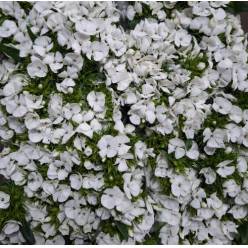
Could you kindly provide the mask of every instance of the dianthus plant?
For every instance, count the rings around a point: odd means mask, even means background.
[[[248,242],[248,175],[247,171],[248,149],[248,63],[247,36],[241,28],[240,18],[230,11],[233,3],[218,2],[89,2],[0,2],[0,134],[1,142],[0,167],[0,244],[231,244]]]

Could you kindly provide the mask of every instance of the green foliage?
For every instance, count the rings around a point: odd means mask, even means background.
[[[234,1],[230,1],[232,2],[229,2],[226,8],[225,7],[226,11],[228,11],[234,14],[238,14],[242,12],[247,12],[248,10],[248,2]]]
[[[248,100],[247,102],[248,96],[248,92],[245,92],[237,90],[232,90],[232,94],[236,99],[237,100],[233,102],[235,106],[236,105],[238,106],[243,110],[247,109],[248,111]]]
[[[2,53],[6,55],[7,57],[11,58],[16,62],[20,62],[21,60],[21,58],[19,56],[19,50],[11,46],[4,44],[1,41],[0,46],[0,53]]]
[[[204,72],[207,67],[208,69],[208,57],[205,53],[196,56],[194,55],[190,55],[185,58],[184,59],[180,61],[181,67],[191,72],[191,77],[192,79],[197,76],[197,77],[201,77]],[[205,65],[205,67],[203,69],[199,68],[198,67],[199,63],[204,63]]]
[[[161,69],[163,72],[170,73],[171,72],[170,63],[168,62],[164,62],[161,67]]]
[[[188,213],[189,212],[191,217],[193,217],[197,216],[197,210],[194,208],[190,206],[186,209],[188,209]]]
[[[128,226],[125,224],[121,222],[117,221],[115,221],[115,224],[119,232],[118,233],[121,241],[124,240],[126,240],[127,241],[129,236],[128,233]]]
[[[159,236],[160,230],[164,224],[165,223],[155,222],[153,225],[152,229],[151,227],[151,232],[145,236],[145,241],[141,244],[146,245],[161,245]]]
[[[122,190],[124,182],[122,175],[122,173],[118,171],[117,165],[115,165],[115,160],[113,159],[106,159],[103,166],[105,188],[110,188],[116,186],[120,187]]]
[[[27,1],[20,1],[18,2],[20,6],[23,10],[24,10],[26,14],[28,14],[30,10],[31,10],[33,6],[31,2]]]
[[[10,206],[6,209],[0,209],[0,230],[1,230],[8,220],[15,220],[25,224],[25,220],[26,210],[25,206],[24,206],[26,198],[25,197],[23,187],[15,185],[14,182],[9,181],[4,179],[1,179],[0,186],[0,191],[2,191],[10,195]]]
[[[230,121],[230,120],[227,115],[223,115],[213,110],[207,117],[204,121],[203,125],[204,129],[207,128],[215,129],[216,128],[225,128],[225,127]]]
[[[140,2],[142,5],[142,14],[136,13],[134,19],[130,21],[126,19],[125,20],[121,20],[120,24],[121,24],[124,29],[127,30],[134,29],[136,25],[140,23],[141,21],[145,19],[152,18],[156,19],[156,16],[154,15],[152,15],[152,11],[148,5],[149,4],[143,3],[145,2]],[[134,4],[134,2],[129,2],[130,5]]]
[[[222,33],[218,35],[218,37],[222,43],[226,46],[227,44],[226,36],[225,33]]]
[[[0,25],[2,25],[2,23],[6,20],[13,20],[13,17],[10,16],[5,14],[5,12],[4,14],[0,8]]]
[[[194,163],[198,166],[195,167],[200,170],[201,169],[205,167],[210,167],[214,169],[216,169],[216,166],[221,162],[225,160],[231,160],[236,161],[238,156],[238,153],[234,151],[229,153],[226,153],[224,149],[217,149],[214,155],[209,156],[207,154],[205,158],[200,158]]]
[[[27,244],[31,245],[35,244],[35,239],[32,231],[30,226],[30,222],[26,222],[26,221],[25,219],[22,223],[22,227],[21,225],[20,230],[23,236],[26,241]]]
[[[239,244],[240,245],[248,245],[248,221],[247,221],[243,223],[238,227],[238,233],[235,238],[235,243]]]
[[[105,220],[101,221],[100,225],[100,229],[105,233],[107,233],[111,236],[115,236],[113,235],[117,234],[118,229],[116,228],[115,224],[115,220],[112,218],[108,219],[110,220]]]
[[[194,170],[195,168],[198,172],[199,171],[203,168],[207,167],[211,167],[215,172],[217,168],[216,166],[225,160],[231,160],[233,161],[231,165],[235,165],[237,161],[238,153],[239,152],[234,151],[230,153],[226,153],[224,149],[217,149],[217,150],[214,155],[210,156],[208,155],[207,154],[205,158],[199,158],[194,164]],[[236,172],[234,172],[234,173],[226,178],[222,178],[218,174],[214,183],[210,185],[203,183],[202,187],[204,188],[208,196],[216,192],[219,198],[224,202],[228,203],[229,199],[224,196],[223,193],[223,189],[222,185],[226,179],[233,179],[235,180],[237,184],[241,184],[242,180],[241,176]]]
[[[172,195],[171,194],[171,184],[169,178],[163,178],[157,177],[157,179],[160,185],[162,193],[168,196]]]
[[[59,228],[60,224],[60,222],[57,216],[58,216],[58,215],[60,211],[60,209],[58,203],[53,203],[53,205],[49,205],[47,209],[48,213],[48,215],[51,219],[50,222],[53,226],[54,224],[56,228]]]
[[[195,38],[198,44],[201,42],[203,36],[201,32],[198,31],[200,30],[187,29],[189,30],[187,30],[190,35]]]
[[[35,34],[34,34],[29,26],[27,26],[27,28],[29,36],[33,42],[37,37]]]
[[[46,178],[47,176],[48,166],[45,164],[41,164],[37,161],[36,163],[38,172],[40,173],[43,178]]]

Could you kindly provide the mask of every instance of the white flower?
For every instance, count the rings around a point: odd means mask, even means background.
[[[17,32],[18,29],[15,22],[10,20],[5,20],[0,27],[0,36],[1,38],[5,38],[9,37]]]
[[[212,8],[211,7],[211,11],[214,17],[217,21],[223,20],[226,16],[226,15],[225,11],[221,8],[216,9]]]
[[[32,130],[30,129],[35,129],[40,126],[40,122],[41,124],[39,117],[39,115],[31,113],[28,113],[25,117],[25,125],[27,129]]]
[[[42,177],[39,173],[31,172],[28,176],[28,183],[27,185],[29,189],[33,191],[37,191],[41,186],[43,182],[43,178]]]
[[[48,71],[47,66],[39,60],[38,59],[34,61],[27,66],[27,70],[29,75],[30,75],[31,78],[40,77],[41,77],[41,78],[46,76]]]
[[[215,182],[216,178],[216,174],[213,169],[210,168],[210,167],[206,167],[200,170],[200,174],[203,174],[204,175],[206,184],[213,184]]]
[[[36,143],[40,142],[43,138],[43,134],[39,131],[34,130],[34,131],[32,130],[28,132],[28,136],[30,141],[34,143]]]
[[[10,196],[7,194],[1,191],[0,192],[0,209],[7,209],[9,207],[10,203]]]
[[[82,68],[83,67],[83,63],[84,61],[80,54],[72,53],[67,53],[64,58],[64,65],[66,65],[66,69],[58,74],[59,77],[63,78],[67,78],[76,79],[78,78],[78,74]]]
[[[234,121],[236,123],[240,123],[242,120],[242,116],[243,112],[242,114],[242,109],[237,106],[235,106],[233,105],[231,110],[229,114],[230,119]]]
[[[66,202],[65,205],[65,209],[64,209],[66,217],[70,219],[75,219],[75,218],[80,210],[79,209],[79,202],[75,200],[70,200]]]
[[[117,155],[117,151],[116,147],[113,146],[113,136],[109,135],[105,135],[98,141],[97,145],[100,150],[100,152],[99,153],[102,158],[106,157],[111,158]]]
[[[83,180],[82,187],[86,189],[91,189],[91,188],[97,191],[99,191],[104,185],[104,180],[102,174],[98,173],[100,174],[94,175],[88,175],[88,176],[83,178]]]
[[[60,83],[56,83],[57,90],[60,92],[62,92],[66,94],[71,93],[73,93],[73,87],[76,85],[74,80],[70,78],[66,78]]]
[[[246,217],[248,212],[248,210],[246,206],[238,206],[236,205],[232,207],[228,212],[232,214],[235,219],[242,219]]]
[[[222,201],[217,197],[216,193],[214,193],[210,195],[210,198],[207,198],[207,205],[209,208],[218,209],[222,206]]]
[[[191,189],[191,185],[190,182],[183,176],[179,175],[177,176],[176,176],[170,180],[171,182],[171,188],[172,194],[178,197],[182,196],[183,197],[184,197],[190,193]]]
[[[47,181],[43,181],[42,186],[42,188],[46,194],[51,195],[55,193],[57,183],[53,181],[49,181],[51,180]]]
[[[162,155],[157,157],[157,162],[155,172],[154,171],[155,176],[160,177],[166,177],[167,175],[169,165],[167,160],[164,155],[163,157]]]
[[[227,136],[229,137],[227,138],[231,140],[231,142],[237,143],[235,142],[241,143],[242,141],[241,137],[243,136],[243,130],[242,128],[238,126],[233,123],[229,123],[231,124],[227,124],[226,127],[228,131]]]
[[[54,179],[63,180],[66,178],[67,178],[68,174],[71,172],[72,164],[68,163],[68,162],[66,163],[60,160],[55,160],[54,162],[49,165],[47,173],[47,177],[50,179]]]
[[[237,163],[237,170],[241,173],[243,173],[247,171],[247,162],[245,158],[241,156],[239,158],[238,156]]]
[[[230,240],[233,240],[235,238],[235,234],[239,231],[237,231],[237,226],[234,222],[230,221],[224,221],[221,223],[223,232]]]
[[[215,212],[214,211],[214,210],[207,207],[204,207],[197,209],[197,216],[203,220],[207,220],[212,218]]]
[[[47,223],[43,223],[41,226],[41,228],[43,231],[45,235],[45,238],[47,238],[55,235],[56,233],[56,229],[54,224]]]
[[[226,181],[223,184],[223,191],[224,193],[229,195],[230,197],[234,197],[239,193],[241,189],[239,185],[236,185],[238,184],[234,181],[236,180],[231,179]]]
[[[235,204],[240,205],[246,205],[248,202],[248,191],[246,190],[242,190],[241,192],[239,187],[239,191],[240,191],[235,198]]]
[[[82,123],[77,127],[76,131],[77,133],[81,133],[85,135],[90,138],[94,137],[93,136],[93,131],[90,125],[89,125],[85,122],[83,123]]]
[[[168,152],[169,154],[173,152],[175,152],[175,158],[178,159],[182,158],[185,154],[185,144],[181,139],[177,138],[174,138],[169,141],[168,150]]]
[[[0,8],[4,18],[0,24],[0,39],[4,56],[0,56],[0,139],[4,146],[0,148],[0,175],[23,190],[24,202],[27,210],[24,216],[34,234],[36,244],[65,244],[69,240],[74,244],[92,244],[92,236],[96,244],[128,244],[143,243],[150,234],[157,236],[161,244],[232,244],[238,228],[237,224],[245,221],[248,214],[248,179],[247,175],[248,113],[244,95],[248,92],[247,38],[238,18],[227,11],[228,2],[189,2],[180,6],[174,2],[118,3],[110,2],[33,2],[27,12],[22,4],[0,1]],[[21,244],[26,242],[22,234],[22,223],[6,219],[0,238],[2,244]],[[12,191],[0,192],[0,208],[7,213],[15,202]],[[220,161],[216,164],[207,164],[208,160],[213,162],[222,152],[228,155],[236,154],[237,159]],[[12,49],[5,49],[5,45],[17,49],[22,60],[16,60]],[[137,17],[142,17],[134,27],[130,21]],[[107,226],[101,230],[102,221],[113,225],[112,229]],[[182,172],[177,164],[188,162]],[[123,241],[122,233],[123,229],[128,235],[128,239]],[[148,9],[153,18],[144,18]],[[162,223],[158,230],[153,224],[157,222]],[[113,228],[122,234],[110,233]]]
[[[164,225],[160,230],[159,236],[163,245],[174,245],[179,243],[179,238],[178,234],[179,226]]]
[[[117,29],[113,29],[113,31],[107,35],[106,39],[109,46],[111,50],[112,51],[113,51],[115,55],[119,57],[123,55],[126,51],[127,50],[127,46],[124,40],[125,35],[121,30],[116,28]]]
[[[217,168],[217,173],[222,177],[226,177],[234,173],[235,169],[235,167],[233,166],[226,166],[233,162],[232,160],[226,160],[222,162],[217,165],[218,169]]]
[[[110,64],[106,64],[105,67],[107,71],[112,83],[114,84],[118,84],[117,88],[119,91],[123,91],[126,90],[132,81],[132,77],[130,73],[127,71],[126,66],[125,64],[120,64],[116,66],[112,65],[114,64],[108,63]]]
[[[91,53],[87,56],[90,57],[91,57],[92,54],[94,60],[97,61],[101,61],[107,57],[109,52],[109,48],[105,43],[96,41],[92,43],[91,48]]]
[[[48,53],[43,60],[44,63],[49,65],[50,69],[55,73],[57,73],[59,69],[60,70],[63,66],[63,58],[61,53],[59,52],[55,52],[57,53]]]
[[[175,36],[175,43],[177,47],[184,46],[182,47],[186,47],[190,45],[192,39],[191,35],[190,35],[184,30],[178,30],[180,31],[176,31]]]
[[[135,154],[139,160],[141,160],[145,159],[149,156],[154,156],[153,152],[153,148],[150,148],[148,149],[146,144],[144,142],[140,141],[139,141],[135,143]]]
[[[65,185],[61,184],[57,187],[55,194],[54,192],[53,196],[53,200],[59,202],[64,202],[68,199],[71,194],[71,191],[70,186]]]
[[[120,195],[121,197],[123,193],[121,191],[116,185],[115,187],[106,189],[104,192],[104,193],[101,198],[101,203],[105,208],[109,209],[113,209],[117,205],[117,201],[121,200],[120,199]]]
[[[229,114],[232,110],[233,107],[231,102],[228,100],[222,97],[216,97],[214,100],[214,102],[212,106],[215,111],[225,115],[225,114]]]
[[[203,199],[206,198],[206,194],[204,190],[201,187],[198,191],[193,194],[193,199],[190,204],[193,208],[197,209],[201,208],[201,204]]]
[[[36,38],[34,42],[33,48],[34,52],[43,57],[52,49],[53,45],[51,38],[47,36],[41,36],[37,38]]]
[[[91,108],[96,112],[103,112],[105,108],[105,96],[102,92],[98,92],[92,91],[87,95],[87,100]]]
[[[200,16],[209,16],[211,13],[211,9],[208,2],[195,2],[197,3],[193,3],[193,7],[192,10],[193,14]]]
[[[131,21],[133,20],[136,13],[133,7],[134,6],[129,5],[127,9],[127,13],[126,14],[128,19]]]
[[[190,149],[186,151],[186,156],[190,158],[190,159],[197,160],[199,156],[199,152],[197,143],[193,141],[192,144],[192,145]]]
[[[55,12],[51,14],[50,14],[48,18],[46,23],[48,27],[52,30],[56,31],[56,32],[61,29],[63,28],[65,20],[65,18],[61,13]]]
[[[101,19],[97,19],[89,20],[84,19],[79,22],[76,22],[75,28],[76,30],[77,31],[85,35],[89,35],[88,36],[92,35],[96,35],[96,34],[101,32],[105,27],[104,23]]]
[[[132,174],[130,173],[126,173],[123,175],[124,183],[124,191],[129,199],[131,199],[133,195],[135,197],[139,195],[141,191],[141,181],[136,178],[132,178]]]
[[[226,138],[226,134],[225,130],[219,129],[215,129],[213,133],[211,131],[209,128],[206,128],[203,133],[204,137],[205,136],[203,141],[205,142],[208,141],[207,143],[207,147],[212,148],[225,148],[225,146],[224,142]]]
[[[65,245],[65,241],[63,237],[64,236],[59,235],[55,235],[57,236],[53,236],[51,239],[47,239],[45,243],[45,245]]]
[[[7,235],[10,235],[15,233],[19,231],[19,224],[18,222],[13,220],[9,220],[4,226],[3,228],[3,232]]]
[[[10,78],[8,82],[3,88],[3,95],[5,96],[9,96],[18,94],[22,89],[23,87],[26,83],[25,82],[26,79],[20,74],[21,75],[16,75]]]

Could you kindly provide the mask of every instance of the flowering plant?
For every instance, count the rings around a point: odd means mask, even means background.
[[[248,176],[247,172],[248,150],[248,91],[247,36],[241,28],[239,17],[230,12],[232,2],[198,2],[0,2],[0,49],[1,53],[0,76],[0,134],[2,146],[0,160],[0,243],[5,244],[209,244],[222,244],[247,243],[248,223]]]

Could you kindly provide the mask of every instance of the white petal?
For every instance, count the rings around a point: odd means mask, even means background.
[[[113,198],[108,195],[104,194],[103,194],[101,198],[101,203],[105,208],[109,209],[113,209],[116,205],[116,204]]]
[[[78,190],[81,188],[82,184],[82,177],[81,175],[73,174],[71,175],[70,176],[70,182],[71,188]]]
[[[91,138],[93,137],[93,131],[90,126],[86,123],[83,123],[81,124],[77,127],[76,132],[81,133],[82,133],[88,137]]]
[[[29,140],[34,143],[36,143],[40,142],[43,138],[43,137],[42,133],[35,131],[29,131],[28,137],[29,135]]]
[[[27,112],[27,108],[21,105],[22,106],[17,107],[13,113],[13,116],[16,117],[23,117]]]
[[[183,148],[177,147],[175,151],[175,158],[178,159],[182,158],[185,154],[185,150]]]

